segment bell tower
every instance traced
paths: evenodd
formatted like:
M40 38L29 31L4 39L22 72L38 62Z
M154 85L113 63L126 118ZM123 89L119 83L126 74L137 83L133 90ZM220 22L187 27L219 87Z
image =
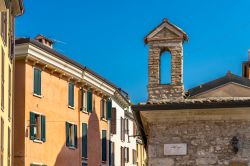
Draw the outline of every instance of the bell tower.
M176 26L172 24L166 19L164 19L161 24L154 29L144 38L145 44L148 44L149 48L148 65L148 101L155 102L160 102L165 100L174 99L182 99L184 95L183 76L183 43L189 39L185 32ZM171 59L171 71L170 69L171 81L166 84L162 84L160 75L161 55L166 51L170 53Z

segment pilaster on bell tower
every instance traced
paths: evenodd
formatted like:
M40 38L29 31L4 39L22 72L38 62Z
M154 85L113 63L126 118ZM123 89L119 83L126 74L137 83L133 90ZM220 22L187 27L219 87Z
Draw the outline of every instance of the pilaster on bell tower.
M149 45L148 69L148 101L158 102L170 99L181 99L184 97L183 74L183 42L188 40L186 33L176 26L172 24L165 18L162 23L150 32L145 38L145 43ZM167 84L161 84L160 79L161 81L160 75L161 55L166 51L170 53L171 57L171 82Z

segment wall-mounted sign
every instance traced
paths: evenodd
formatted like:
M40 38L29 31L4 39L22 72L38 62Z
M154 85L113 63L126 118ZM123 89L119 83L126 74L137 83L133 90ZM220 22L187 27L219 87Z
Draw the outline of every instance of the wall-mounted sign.
M164 155L186 155L187 153L187 144L183 143L181 144L164 144Z

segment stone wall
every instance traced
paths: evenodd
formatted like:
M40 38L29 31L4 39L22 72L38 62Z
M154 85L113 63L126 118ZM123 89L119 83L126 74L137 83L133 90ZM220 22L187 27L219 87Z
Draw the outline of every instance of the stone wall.
M149 43L149 50L148 71L148 97L149 101L163 101L167 99L171 99L182 98L183 96L184 91L183 84L183 58L182 41L180 40L176 40L174 41L154 41ZM168 84L160 84L160 57L164 51L169 51L171 55L171 82Z
M233 166L233 162L237 162L246 163L246 165L250 165L250 161L248 160L250 157L250 121L244 120L220 120L216 121L213 120L209 121L196 121L174 122L170 122L154 124L150 124L148 138L148 160L149 166L157 166L161 165L168 166L177 166L181 165L186 166L200 166L204 165L207 166L212 165L219 166L217 165L226 166L232 164ZM181 156L168 156L164 155L164 144L174 144L177 143L187 143L187 155ZM230 142L234 135L239 139L239 151L236 155L232 150Z

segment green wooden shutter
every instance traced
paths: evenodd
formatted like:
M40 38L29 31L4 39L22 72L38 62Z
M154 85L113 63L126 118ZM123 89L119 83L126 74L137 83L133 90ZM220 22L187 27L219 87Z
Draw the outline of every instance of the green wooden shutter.
M74 107L74 83L70 82L69 81L68 88L68 105L72 107Z
M107 100L106 106L107 108L106 107L107 112L106 110L107 116L106 115L107 119L107 120L111 120L112 118L112 100Z
M77 148L78 143L77 130L77 125L74 125L74 140L75 142L74 147Z
M46 140L46 120L45 116L42 115L41 118L41 139L44 143Z
M80 98L81 102L80 100L80 110L82 111L83 110L84 102L84 90L82 89L80 89L81 100Z
M34 129L35 125L35 114L32 112L30 112L30 139L33 140L35 139Z
M70 146L70 137L69 139L70 136L69 135L70 125L67 121L66 124L66 146Z
M87 124L86 123L82 123L82 157L87 158Z
M107 159L107 153L106 155L107 151L107 143L106 134L106 130L102 130L102 161L106 161Z
M41 71L42 70L38 69L38 73L37 84L37 94L40 95L41 95Z
M33 90L34 94L39 95L41 95L41 70L37 68L34 68L34 89Z
M104 106L105 102L104 104L105 100L103 98L101 101L101 118L105 118L104 111Z
M92 111L92 93L93 92L89 91L87 93L87 110L90 114Z

